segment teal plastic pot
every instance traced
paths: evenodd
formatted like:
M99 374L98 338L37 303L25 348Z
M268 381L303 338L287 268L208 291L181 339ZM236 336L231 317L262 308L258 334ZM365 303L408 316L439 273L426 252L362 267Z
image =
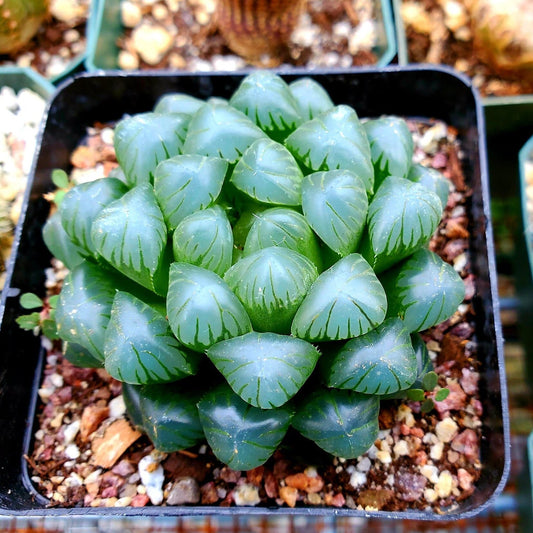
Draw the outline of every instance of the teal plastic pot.
M123 33L123 27L121 22L120 7L121 0L98 0L92 4L91 8L88 37L87 54L85 64L87 71L106 70L118 70L118 57L120 49L116 43ZM385 66L392 62L396 54L396 43L392 10L390 0L375 0L378 26L378 43L373 50L378 58L377 67Z
M28 88L35 92L47 100L54 91L55 89L54 85L48 80L33 70L28 68L16 67L0 67L0 87L9 86L18 92L21 88Z

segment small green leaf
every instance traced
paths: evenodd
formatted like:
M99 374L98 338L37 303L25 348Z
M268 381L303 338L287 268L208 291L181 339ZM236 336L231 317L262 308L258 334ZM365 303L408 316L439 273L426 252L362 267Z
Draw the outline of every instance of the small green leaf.
M111 376L120 381L133 384L146 384L176 381L197 372L199 361L197 355L186 352L172 334L168 322L163 315L131 294L119 291L115 296L105 337L104 352L106 370Z
M96 251L115 268L124 275L150 290L162 295L166 294L168 281L167 234L167 229L151 185L145 184L134 188L117 200L113 201L99 213L92 223L91 236Z
M388 268L411 254L429 242L440 221L442 213L441 203L437 195L421 185L396 176L388 176L378 189L369 206L367 222L367 229L360 244L360 252L374 269L378 273Z
M47 318L42 321L41 328L44 336L51 340L55 340L59 338L57 331L57 324L53 318Z
M215 157L206 157L199 155L180 155L162 162L155 170L154 190L164 216L165 221L170 231L174 230L183 219L195 212L213 206L221 191L228 165L225 160Z
M445 400L448 396L450 392L448 388L441 388L435 393L434 400L437 401L441 401Z
M343 258L316 279L294 317L291 329L293 335L312 342L317 341L340 340L359 336L374 328L384 320L387 307L387 300L383 287L366 261L358 254L353 253Z
M227 380L235 393L248 403L263 409L271 409L283 405L295 395L312 373L320 355L317 349L310 343L290 336L271 333L259 333L251 332L245 335L220 342L210 347L207 351L208 357Z
M265 133L258 127L243 113L236 109L225 104L215 103L205 103L192 117L183 149L183 153L222 158L233 164L239 159L247 148L256 140L265 137Z
M302 119L298 105L286 82L279 76L267 70L259 70L252 73L245 77L230 99L229 104L243 112L274 140L281 141L301 123Z
M329 368L323 368L326 384L331 387L353 390L365 394L372 394L385 395L409 388L414 382L417 376L417 363L415 353L412 346L409 333L399 318L389 318L375 329L359 337L349 340L329 362Z
M364 127L367 134L370 145L374 170L374 186L376 191L386 177L391 175L406 178L410 168L413 155L414 146L411 134L405 120L399 117L390 116L364 122Z
M302 207L304 215L309 224L325 244L340 255L345 256L353 252L356 248L364 229L368 207L368 199L363 182L352 172L345 170L333 170L324 172L315 172L305 177L302 183Z
M226 383L207 392L198 404L198 408L200 419L207 441L216 457L225 464L234 470L250 470L265 463L278 447L289 428L292 412L290 408L285 406L274 409L260 409L245 402L237 395L231 389Z
M275 246L288 248L305 256L313 262L320 272L322 268L321 252L317 238L303 215L292 209L280 207L278 208L271 208L261 212L252 214L252 224L248 231L244 246L244 255L248 256L261 249ZM236 225L234 231L238 230Z
M423 402L422 403L420 408L422 413L427 413L434 409L435 405L433 400L430 397Z
M289 89L295 99L301 115L304 120L312 119L323 112L335 107L327 91L317 82L311 78L300 78L289 84Z
M275 205L297 206L301 204L301 185L303 174L290 152L282 145L270 139L259 139L250 145L243 154L241 159L237 162L230 179L232 184L240 191L257 202Z
M416 389L410 388L412 389L407 390L407 396L409 400L414 401L424 401L425 399L425 394L424 390L420 389Z
M278 333L289 333L292 320L311 285L319 275L315 266L307 257L287 248L277 247L271 247L260 250L242 258L229 269L224 276L224 280L239 299L246 310L254 328L259 331L270 331Z
M366 452L372 446L378 435L379 427L378 423L379 407L379 400L377 396L368 396L351 391L334 389L323 389L310 394L299 406L292 422L294 428L325 451L335 456L345 458L355 458Z
M69 179L68 175L64 170L60 169L54 169L51 175L51 179L55 186L60 189L69 187Z
M41 318L39 312L35 312L27 315L22 315L16 318L16 323L24 330L28 330L30 331L41 325Z
M53 295L48 298L48 302L49 306L53 309L57 306L57 302L59 297L58 295Z
M25 293L20 296L19 304L20 302L21 307L25 309L29 309L42 308L44 304L43 300L40 297L33 293Z
M438 382L438 375L433 371L431 371L424 375L422 379L422 384L425 391L431 391L437 386Z
M231 225L223 209L217 205L210 208L196 212L188 216L179 223L173 234L173 251L175 261L190 263L211 270L222 277L232 264L233 244L233 237Z
M181 381L177 383L146 385L141 386L124 383L122 389L127 412L133 423L148 435L157 450L167 453L174 452L189 448L202 441L204 436L200 422L196 405L199 397L198 391Z
M452 266L445 262L437 255L426 249L421 249L396 267L385 273L381 278L384 287L387 294L389 303L388 316L400 316L410 331L422 331L447 319L456 311L458 306L464 300L465 288L462 279Z
M328 110L299 126L285 141L285 145L294 156L298 162L311 172L340 169L350 170L361 179L367 192L371 194L373 190L374 178L374 171L372 166L370 148L365 131L356 113L350 106L340 105Z
M115 127L114 143L117 159L124 172L128 185L133 186L153 182L153 173L159 162L172 157L180 153L185 139L190 116L183 114L140 113L123 119Z
M169 285L167 300L167 313L170 326L174 334L182 344L196 351L202 352L217 342L248 333L251 329L250 319L241 303L222 279L213 272L196 266L184 263L173 263L170 268Z

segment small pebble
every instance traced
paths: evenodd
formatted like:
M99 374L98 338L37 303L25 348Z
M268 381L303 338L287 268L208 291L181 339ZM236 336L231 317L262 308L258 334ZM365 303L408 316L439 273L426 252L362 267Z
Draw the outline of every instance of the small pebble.
M245 483L239 485L234 489L233 493L233 497L234 501L237 506L254 506L260 503L261 499L259 495L258 487L254 485Z
M141 481L150 500L153 505L160 505L163 501L163 495L164 471L162 466L153 459L151 455L146 455L139 461L138 470Z

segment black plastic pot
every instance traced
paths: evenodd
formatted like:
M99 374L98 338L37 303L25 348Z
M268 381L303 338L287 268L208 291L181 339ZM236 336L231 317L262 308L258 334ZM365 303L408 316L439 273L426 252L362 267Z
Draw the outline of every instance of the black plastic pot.
M82 75L63 85L51 102L31 185L26 194L26 214L18 229L16 248L8 273L9 296L5 299L5 309L0 336L0 428L0 513L15 515L48 515L52 516L95 515L145 516L226 514L299 514L329 516L358 516L405 519L449 520L469 517L488 507L505 484L509 468L509 425L491 224L490 219L483 118L480 103L467 80L444 68L393 67L380 70L363 70L357 73L312 73L330 94L334 102L353 105L361 117L395 114L410 117L438 118L457 128L465 155L464 172L473 193L470 204L472 268L477 280L477 291L473 302L477 319L476 331L481 368L480 392L485 412L482 445L482 473L473 496L442 514L417 511L389 512L325 508L274 509L242 507L176 507L47 509L44 501L31 486L23 457L30 448L40 369L39 339L19 329L14 320L21 311L16 294L30 291L43 293L44 270L50 258L41 239L41 228L48 214L48 205L41 195L51 189L50 175L53 168L69 169L69 154L85 135L86 127L97 121L116 121L125 113L135 113L151 109L160 95L172 91L181 91L203 98L213 95L229 97L244 75L133 74ZM289 82L297 76L287 74L286 78Z

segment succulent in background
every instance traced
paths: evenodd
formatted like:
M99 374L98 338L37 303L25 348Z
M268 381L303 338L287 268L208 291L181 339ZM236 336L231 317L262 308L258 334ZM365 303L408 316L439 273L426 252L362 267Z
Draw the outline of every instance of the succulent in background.
M104 178L69 189L44 231L48 247L70 268L55 307L56 334L65 341L65 357L79 366L101 366L122 383L129 417L163 451L181 450L205 438L218 458L233 469L246 470L261 465L272 455L291 426L329 453L350 459L364 453L377 437L380 400L392 396L428 401L437 382L425 346L416 333L452 316L464 296L464 283L452 267L425 248L440 220L444 196L439 177L412 167L412 140L403 118L380 119L364 126L351 106L334 104L315 80L299 80L290 85L274 73L258 71L246 77L227 102L209 100L204 103L167 94L152 112L124 118L116 127L115 148L125 176ZM32 328L37 325L35 316L20 325Z
M468 0L467 4L470 9L472 29L475 46L481 57L491 64L497 72L519 74L533 81L533 33L531 29L533 25L533 11L531 0Z
M15 52L29 42L36 33L48 14L49 6L49 0L3 0L0 4L0 54L7 54Z
M216 16L219 30L229 46L233 51L254 65L275 66L281 63L284 57L288 40L308 0L218 0Z

